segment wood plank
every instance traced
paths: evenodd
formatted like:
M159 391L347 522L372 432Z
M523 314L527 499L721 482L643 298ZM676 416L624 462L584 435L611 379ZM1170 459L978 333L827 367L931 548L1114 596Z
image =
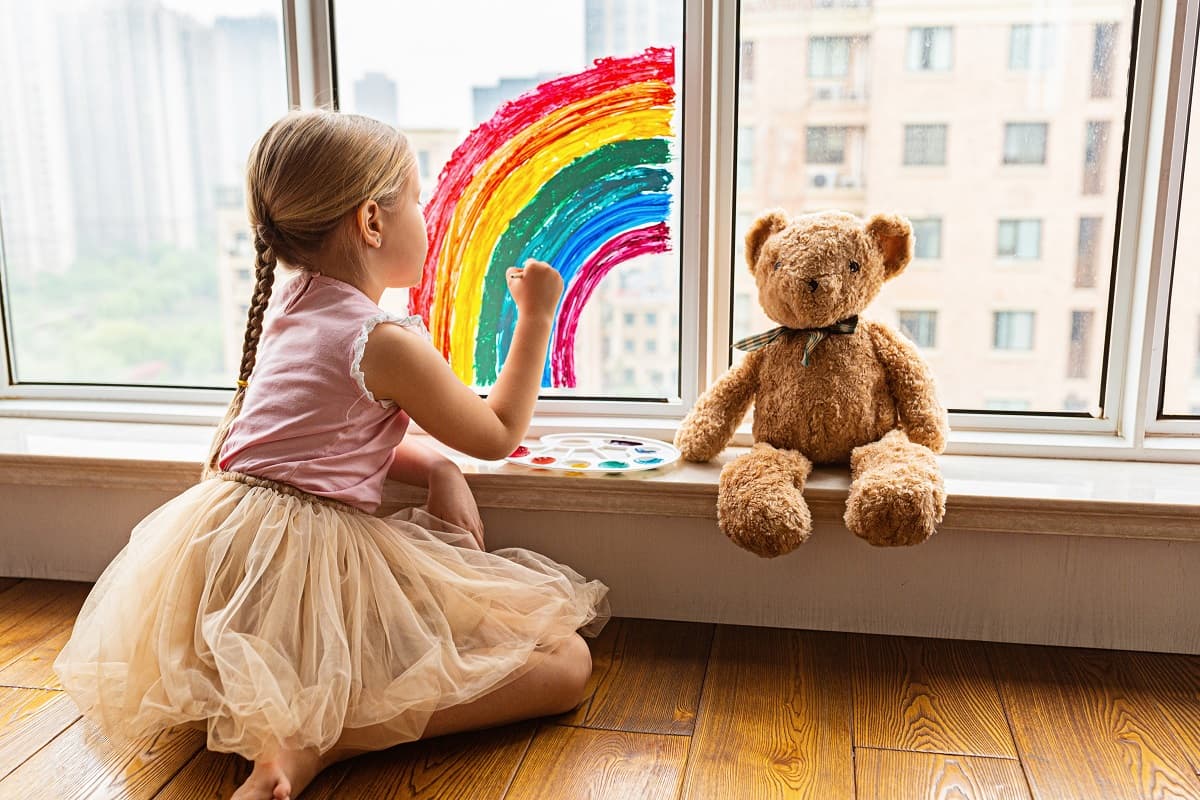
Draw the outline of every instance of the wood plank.
M7 590L20 583L22 579L5 577L0 579L0 594Z
M551 725L539 729L504 800L580 800L598 798L652 800L677 798L687 756L688 737L680 736L589 729Z
M53 662L66 644L73 629L72 625L41 641L23 653L7 666L0 670L0 686L29 688L62 689L61 684L53 670Z
M303 800L351 800L356 797L374 800L437 800L441 798L470 798L474 800L502 800L536 730L536 723L526 722L488 730L423 740L360 756L333 766L320 775L302 795Z
M61 581L25 580L0 594L0 641L2 641L5 633L24 619L55 600L59 596L75 587L90 585L75 582Z
M614 652L620 631L626 621L621 618L613 618L606 625L598 637L585 639L591 652L593 668L585 688L585 700L573 711L555 718L554 723L565 725L582 725L589 712L598 687L612 666Z
M213 752L202 747L180 771L154 796L155 800L227 800L251 773L253 764L242 757L234 754Z
M1030 800L1027 785L1019 763L1014 760L971 756L856 748L855 755L857 790L856 800L894 800L898 798L930 800Z
M1200 657L1165 654L1129 653L1123 655L1127 663L1126 674L1142 689L1147 692L1179 742L1194 772L1200 773Z
M1095 800L1150 800L1154 798L1200 797L1200 778L1193 772L1178 743L1156 709L1154 699L1139 689L1126 673L1127 663L1120 652L1078 650L1011 645L990 645L989 654L1033 797L1049 800Z
M2 688L0 692L0 779L4 778L79 718L79 711L69 697L60 692Z
M852 709L847 635L774 629L721 626L716 631L685 780L683 798L812 798L822 800L854 797L851 734Z
M689 735L693 730L713 634L712 624L625 619L616 634L613 650L596 681L596 687L585 713L574 715L582 727L635 732Z
M0 782L0 797L25 798L71 798L77 800L96 798L120 798L124 800L146 800L153 797L167 782L204 744L204 734L197 730L180 726L119 747L110 742L88 719L79 719Z
M1016 758L1016 750L984 649L976 643L903 637L853 636L851 643L854 707L854 746L939 753Z
M91 588L90 584L74 583L64 587L47 588L47 594L51 598L48 603L8 625L0 636L0 669L7 667L38 648L47 639L68 632L73 628L76 617Z

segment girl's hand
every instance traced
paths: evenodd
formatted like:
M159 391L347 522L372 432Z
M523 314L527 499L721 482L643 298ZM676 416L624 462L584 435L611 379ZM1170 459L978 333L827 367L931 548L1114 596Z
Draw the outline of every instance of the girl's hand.
M463 475L456 465L451 467L433 472L429 475L428 488L428 498L426 508L429 514L466 530L472 534L475 547L479 550L485 549L482 523L476 502Z
M506 273L507 283L520 315L525 316L543 316L548 319L552 317L563 290L563 281L561 275L552 267L544 262L528 259L524 268L509 268Z

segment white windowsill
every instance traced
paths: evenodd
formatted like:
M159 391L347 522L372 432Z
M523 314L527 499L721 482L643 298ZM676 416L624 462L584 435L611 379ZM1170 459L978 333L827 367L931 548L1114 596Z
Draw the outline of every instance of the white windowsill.
M994 456L947 455L940 458L946 480L949 507L942 531L1018 533L1200 541L1200 465L1125 461L1100 461ZM197 480L213 429L211 424L171 424L0 417L0 485L183 491ZM451 454L463 469L482 508L660 515L713 520L720 467L745 449L731 448L709 464L679 463L663 470L620 476L569 476ZM846 469L829 468L815 470L804 491L816 522L839 523L849 484ZM422 502L423 490L392 482L385 488L385 507ZM423 437L425 443L444 450L436 441Z

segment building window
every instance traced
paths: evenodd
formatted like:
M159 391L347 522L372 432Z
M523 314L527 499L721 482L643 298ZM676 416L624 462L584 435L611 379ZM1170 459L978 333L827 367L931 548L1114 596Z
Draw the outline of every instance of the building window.
M942 218L911 219L914 236L914 257L920 259L940 259L942 255Z
M748 126L740 126L738 132L736 188L740 191L750 191L754 185L755 139L755 128Z
M819 164L842 164L845 160L846 132L848 130L844 127L809 127L807 130L806 159L808 163Z
M649 354L656 354L658 350L657 345L657 340L653 339L647 339L645 342L645 351Z
M624 339L624 352L628 354L632 354L636 352L636 343L634 339Z
M749 83L753 81L755 69L755 43L751 40L742 40L739 52L739 74L741 83Z
M926 310L916 311L902 310L898 312L900 330L919 347L928 349L936 347L937 312Z
M636 321L636 315L632 312L625 312L623 315L623 321L625 326L633 326Z
M1044 71L1054 67L1056 59L1056 29L1049 25L1020 24L1011 26L1010 35L1009 66L1011 70L1027 71Z
M1003 398L990 398L985 401L985 409L993 411L1028 411L1031 407L1030 401L1025 399Z
M1044 123L1006 123L1005 128L1003 159L1004 164L1046 164L1046 155L1048 125Z
M1086 378L1087 364L1094 314L1091 310L1078 311L1072 311L1067 371L1067 378Z
M1038 219L1004 219L999 221L998 234L997 255L1002 258L1022 260L1035 260L1041 258L1042 221Z
M946 156L947 126L943 124L916 124L905 126L904 165L946 165Z
M1076 270L1075 271L1075 288L1092 288L1096 286L1096 265L1101 221L1100 217L1081 217L1079 223Z
M915 27L909 29L907 52L907 68L911 71L949 71L952 67L952 27Z
M1091 98L1106 98L1111 96L1111 91L1113 68L1113 59L1118 25L1114 23L1100 23L1095 26L1093 60L1091 86Z
M657 325L657 312L646 312L644 315L644 322L646 326L651 327Z
M818 36L809 38L809 51L808 74L810 78L832 78L843 77L848 75L851 44L851 37L836 37Z
M1033 342L1035 311L1003 311L994 313L993 348L997 350L1028 351L1033 349Z
M1088 121L1086 132L1083 193L1088 195L1101 194L1104 190L1104 165L1110 126L1110 121Z

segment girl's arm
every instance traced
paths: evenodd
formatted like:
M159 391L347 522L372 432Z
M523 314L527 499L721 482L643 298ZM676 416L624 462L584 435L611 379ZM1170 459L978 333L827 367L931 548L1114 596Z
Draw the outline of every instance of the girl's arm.
M459 472L457 465L452 461L434 450L411 440L405 438L394 450L393 459L388 471L388 478L410 485L427 488L442 475Z
M555 309L562 290L562 277L546 263L529 261L524 269L508 269L508 284L519 313L510 353L488 398L482 400L456 376L439 352L423 339L396 325L378 325L370 334L360 366L367 389L378 399L392 399L425 431L454 449L480 459L499 460L513 451L527 431L538 393Z

